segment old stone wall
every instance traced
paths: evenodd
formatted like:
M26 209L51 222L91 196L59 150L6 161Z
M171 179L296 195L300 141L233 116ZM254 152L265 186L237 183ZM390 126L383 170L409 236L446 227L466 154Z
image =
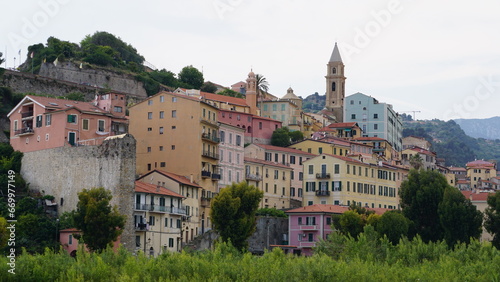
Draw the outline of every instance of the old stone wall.
M68 147L62 147L25 153L22 162L21 174L29 185L29 189L41 192L47 195L53 195L58 205L59 215L64 212L75 210L78 202L78 192L95 187L103 187L111 191L113 197L110 204L117 206L120 213L126 215L127 219L124 231L121 236L121 241L127 249L133 250L135 245L135 233L133 223L133 219L136 160L135 156L136 148L136 141L132 135L127 134L122 137L104 141L102 145L96 146Z
M40 69L39 75L42 76L64 81L76 83L82 85L96 86L102 88L107 88L116 91L130 94L134 96L146 98L147 95L142 82L137 81L132 75L124 74L120 74L95 67L90 67L87 65L81 67L71 62L61 62L56 65L49 63L43 63Z

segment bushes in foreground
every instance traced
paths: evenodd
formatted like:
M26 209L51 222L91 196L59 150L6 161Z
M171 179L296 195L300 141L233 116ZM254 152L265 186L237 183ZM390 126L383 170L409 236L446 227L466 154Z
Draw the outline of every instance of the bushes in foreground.
M75 259L64 253L54 253L48 250L42 255L23 254L16 258L16 275L8 274L7 257L0 258L0 281L155 281L159 280L172 281L334 281L339 280L354 281L421 280L498 281L500 277L500 252L489 244L482 244L476 241L468 245L460 245L450 251L445 244L439 243L427 244L418 239L412 241L402 240L396 247L388 242L384 245L371 243L369 238L361 238L355 242L346 242L345 247L339 254L336 259L322 251L311 257L301 257L284 254L281 250L276 249L261 256L254 256L248 253L242 254L230 245L220 242L213 251L207 251L190 254L184 252L164 254L156 258L150 258L141 253L135 256L122 249L115 253L109 249L100 254L92 253L82 253ZM373 252L377 247L382 256L375 256Z

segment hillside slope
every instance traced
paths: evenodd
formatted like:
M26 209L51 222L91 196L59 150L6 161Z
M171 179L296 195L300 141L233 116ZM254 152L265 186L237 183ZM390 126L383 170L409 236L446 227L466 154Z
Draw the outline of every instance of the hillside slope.
M500 139L500 116L496 116L498 117L494 117L486 119L458 119L454 120L463 130L467 135L476 138L481 138L493 140Z

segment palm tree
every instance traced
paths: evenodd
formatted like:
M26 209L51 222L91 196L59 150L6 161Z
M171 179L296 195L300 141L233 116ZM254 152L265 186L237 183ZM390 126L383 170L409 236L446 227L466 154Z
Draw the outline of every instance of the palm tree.
M419 153L415 154L417 155L412 155L409 159L410 166L418 170L423 167L423 160Z
M269 88L269 84L264 76L260 74L256 74L256 85L257 99L259 107L259 111L261 112L261 108L262 102L268 92ZM260 100L260 104L259 102Z

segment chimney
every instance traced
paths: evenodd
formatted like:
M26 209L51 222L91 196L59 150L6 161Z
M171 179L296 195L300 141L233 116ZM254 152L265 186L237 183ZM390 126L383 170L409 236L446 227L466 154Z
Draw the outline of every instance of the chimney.
M193 183L194 182L193 179L193 174L190 174L190 182Z
M160 185L158 184L156 188L156 192L159 192L160 190Z

